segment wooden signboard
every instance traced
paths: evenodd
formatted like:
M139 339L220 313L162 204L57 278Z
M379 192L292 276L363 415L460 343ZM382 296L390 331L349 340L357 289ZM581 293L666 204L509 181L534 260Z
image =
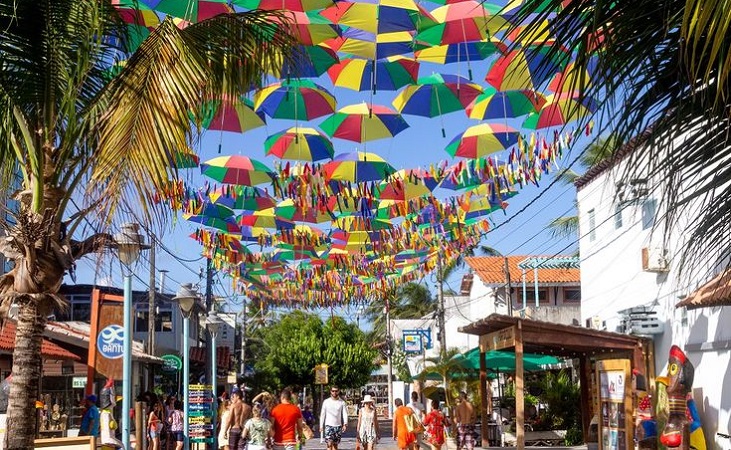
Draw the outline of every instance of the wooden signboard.
M122 379L123 372L122 367L123 343L123 296L102 293L99 289L93 289L92 294L90 335L89 340L88 364L87 385L86 383L87 394L92 393L95 372L107 378L118 380Z
M515 346L515 327L511 326L503 329L480 336L480 351L484 353L495 350L501 350L507 348L511 348Z
M314 370L315 374L315 384L325 385L328 384L328 365L324 363L316 366Z
M599 411L599 450L634 450L633 407L631 384L631 364L629 359L616 359L614 360L601 360L596 362L596 384L598 388L598 400L597 411Z

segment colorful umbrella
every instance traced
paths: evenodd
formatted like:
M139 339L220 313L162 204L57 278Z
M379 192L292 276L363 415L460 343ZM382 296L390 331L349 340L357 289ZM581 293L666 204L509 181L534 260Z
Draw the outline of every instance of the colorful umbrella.
M191 216L207 216L213 218L227 219L231 218L235 215L234 210L225 205L206 200L202 202L194 201L187 202L184 208L184 214Z
M362 103L354 105L350 105L342 108L336 113L325 120L319 127L330 136L356 142L365 142L392 137L406 129L408 125L401 115L395 111L385 106Z
M206 227L220 230L229 233L239 233L240 228L233 217L223 218L213 217L206 215L193 215L183 214L183 218L191 222L200 224Z
M342 32L341 36L329 40L324 43L338 52L371 60L377 60L396 55L405 55L413 51L413 34L410 32L373 33L355 28L348 28Z
M267 155L273 155L283 159L297 160L302 161L317 161L325 159L331 159L334 153L333 144L324 134L312 128L303 128L293 127L270 136L266 140L264 144Z
M385 178L390 174L394 173L395 169L378 155L371 153L359 152L341 154L335 157L334 160L323 165L326 179L353 182L360 182L381 180Z
M267 238L271 236L269 232L264 228L260 227L242 226L240 228L240 238L242 241L253 242L259 242L260 239Z
M207 1L201 0L162 0L154 6L155 10L183 20L187 22L196 23L220 14L230 13L234 11L228 5L226 0L211 0Z
M389 206L383 201L403 202L416 198L431 195L432 191L437 187L438 183L429 173L421 169L401 169L390 177L379 184L378 191L376 196L381 202L378 206Z
M498 15L502 7L470 0L441 6L432 11L432 16L438 21L436 25L418 33L415 38L416 42L431 45L457 44L461 42L482 41L487 39L502 29L507 25L506 21Z
M301 205L297 204L291 199L285 199L277 204L275 208L275 215L277 219L281 219L292 222L321 223L329 222L334 219L334 216L325 209L313 208L306 208Z
M235 98L237 99L216 100L205 103L200 110L200 118L202 127L209 130L218 130L242 133L265 125L265 117L263 112L258 113L254 111L252 101L245 98Z
M265 190L260 188L247 186L224 186L213 190L209 195L210 200L216 204L220 204L232 209L255 211L274 207L277 201L269 195Z
M506 149L517 143L520 135L518 131L511 127L499 124L489 124L485 123L469 127L466 131L455 137L444 150L453 157L458 156L468 158L477 158L488 155L492 153Z
M257 211L246 211L239 215L236 219L237 224L241 227L269 228L282 229L289 229L294 228L294 223L290 221L281 219L276 216L275 208L268 208L268 209Z
M487 82L500 91L533 89L546 81L555 73L563 68L568 61L568 53L561 54L562 56L556 57L550 47L543 47L538 49L532 48L512 51L498 58L488 72L485 78Z
M400 56L394 56L376 61L352 58L344 59L334 65L327 71L334 85L357 91L374 90L396 90L409 84L415 83L418 76L419 64L413 59Z
M116 0L112 2L122 20L126 23L145 27L149 29L154 28L160 24L159 16L147 5L141 2L134 0Z
M450 44L431 46L414 52L417 61L439 64L444 64L475 61L483 60L497 53L502 53L508 47L496 38L492 38L488 41L468 42L462 42Z
M374 33L385 33L401 31L409 31L426 29L436 24L433 17L413 0L352 0L347 1L338 1L319 13L335 23Z
M336 100L326 89L306 79L292 79L274 83L257 91L254 97L254 104L256 112L263 112L273 118L278 118L298 120L309 120L333 113L335 108Z
M233 155L214 158L201 164L201 170L202 174L217 181L228 184L251 186L272 181L274 174L266 165L260 162L241 155Z
M545 97L536 91L526 90L498 91L493 88L487 88L484 92L474 99L472 103L466 107L466 112L469 118L480 120L506 118L513 118L528 114L539 110L545 102Z
M316 78L328 71L328 69L339 62L340 60L335 51L323 43L315 46L301 46L300 52L303 58L299 58L294 62L286 61L280 72L273 72L274 77L282 79L290 77L297 78Z
M582 119L587 117L597 109L597 105L595 101L588 97L581 98L575 93L562 93L548 96L544 105L538 112L529 114L523 124L524 127L534 129L546 128L556 126L562 126L572 121Z
M430 76L419 78L418 84L405 87L397 96L392 103L397 110L402 113L428 117L433 117L464 109L469 104L482 92L482 87L456 75L448 75L434 74ZM442 136L446 136L443 124L442 125Z
M290 21L286 24L291 30L296 37L299 43L310 46L317 45L323 42L336 37L340 34L340 30L338 26L333 24L327 19L321 16L315 11L308 11L304 12L290 10L286 11L289 16Z
M251 10L257 9L266 10L286 10L302 12L325 8L333 4L333 0L233 0L232 5Z
M573 62L568 64L562 72L556 73L549 83L548 90L558 93L569 92L584 91L595 83L593 80L597 72L596 68L598 63L598 57L594 56L588 60L585 69L579 69Z

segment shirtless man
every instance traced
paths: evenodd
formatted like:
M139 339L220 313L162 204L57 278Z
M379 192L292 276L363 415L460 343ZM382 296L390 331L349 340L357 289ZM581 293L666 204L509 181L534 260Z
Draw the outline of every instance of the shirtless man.
M228 436L228 440L229 450L244 450L246 447L246 440L241 439L242 432L244 428L245 423L251 416L252 411L250 406L243 401L242 392L240 391L235 391L232 395L231 412L225 436Z
M469 401L465 392L464 391L460 393L460 402L456 408L454 420L456 421L458 434L457 441L457 446L458 450L474 450L474 431L475 413L473 405Z

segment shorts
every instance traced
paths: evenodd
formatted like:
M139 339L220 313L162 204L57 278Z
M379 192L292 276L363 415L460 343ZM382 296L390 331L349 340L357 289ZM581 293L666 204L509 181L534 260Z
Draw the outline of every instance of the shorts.
M273 450L296 450L297 444L293 443L291 444L274 444L273 446Z
M183 431L171 431L171 435L172 434L175 441L180 442L184 442L184 435Z
M328 443L332 443L336 444L340 443L342 436L342 426L331 426L325 425L324 439Z
M160 437L160 433L158 431L154 430L151 430L149 431L150 439L155 439Z
M468 425L458 425L458 438L457 442L458 448L472 450L475 444L474 433L474 425Z

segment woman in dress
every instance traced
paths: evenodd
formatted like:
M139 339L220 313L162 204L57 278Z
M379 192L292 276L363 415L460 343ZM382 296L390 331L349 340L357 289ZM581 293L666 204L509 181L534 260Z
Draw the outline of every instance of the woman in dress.
M356 430L356 437L364 450L373 450L379 438L377 422L377 415L372 396L366 393L363 398L361 407L358 413L358 418Z
M435 400L431 400L432 409L424 418L423 424L426 428L425 434L427 443L431 446L432 450L440 450L444 444L445 438L445 427L448 426L448 421L439 409L439 402Z
M150 439L150 444L149 446L150 450L161 450L160 441L164 416L164 411L162 403L161 404L158 400L154 405L148 416L147 425L148 432Z
M218 437L218 448L226 450L228 449L228 440L226 437L226 431L230 417L230 404L229 400L223 400L221 407L221 414L219 422L220 425Z
M252 409L252 418L246 421L244 425L244 429L241 436L242 440L248 439L248 450L265 450L268 440L275 434L270 422L262 417L262 407L257 403Z

